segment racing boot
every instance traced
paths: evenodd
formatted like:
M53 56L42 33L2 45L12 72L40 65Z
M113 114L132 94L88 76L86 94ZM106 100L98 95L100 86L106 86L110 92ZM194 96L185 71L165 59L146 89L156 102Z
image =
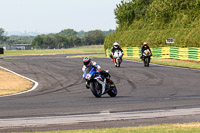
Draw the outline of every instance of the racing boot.
M114 60L112 54L110 54L111 61L113 61Z
M89 89L90 87L90 85L88 81L86 81L86 88Z
M114 88L115 86L110 78L107 78L108 83L110 84L109 87L110 88Z

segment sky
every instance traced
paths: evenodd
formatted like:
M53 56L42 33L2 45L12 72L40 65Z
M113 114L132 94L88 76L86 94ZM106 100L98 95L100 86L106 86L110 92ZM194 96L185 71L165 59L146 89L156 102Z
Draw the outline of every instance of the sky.
M59 32L64 29L69 29L67 28L73 29L76 31L80 31L82 30L87 31L99 29L102 30L116 29L117 24L115 19L114 10L116 8L116 4L119 4L121 0L0 0L0 28L3 28L7 32L11 31L28 32L51 33L55 33Z

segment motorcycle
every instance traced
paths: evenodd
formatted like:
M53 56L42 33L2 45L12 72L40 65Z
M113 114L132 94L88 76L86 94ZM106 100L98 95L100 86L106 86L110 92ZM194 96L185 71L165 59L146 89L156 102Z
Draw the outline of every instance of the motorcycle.
M143 53L143 57L144 65L145 67L149 67L150 59L150 58L152 55L152 54L149 50L149 49L145 50Z
M97 72L96 71L94 67L90 66L91 67L86 68L85 73L84 71L83 78L86 79L89 83L90 89L94 96L98 98L99 98L103 95L107 93L110 97L115 97L117 94L117 89L113 81L111 80L110 79L111 76L110 75L108 72L108 69L107 71Z
M120 50L116 50L114 53L113 58L113 62L114 60L115 67L120 67L120 66L122 62L122 57L123 55L121 51Z

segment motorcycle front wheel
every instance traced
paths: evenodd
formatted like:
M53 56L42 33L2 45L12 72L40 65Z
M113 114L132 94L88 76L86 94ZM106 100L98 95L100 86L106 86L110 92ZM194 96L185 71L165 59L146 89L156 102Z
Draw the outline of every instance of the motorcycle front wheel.
M111 89L107 92L110 97L115 97L117 94L117 90L116 86L115 86L113 81L111 81L111 84L114 85Z
M121 59L117 59L117 66L120 67L121 61Z
M91 87L90 88L92 92L95 97L100 98L102 94L102 88L100 84L96 81L92 82L90 84Z

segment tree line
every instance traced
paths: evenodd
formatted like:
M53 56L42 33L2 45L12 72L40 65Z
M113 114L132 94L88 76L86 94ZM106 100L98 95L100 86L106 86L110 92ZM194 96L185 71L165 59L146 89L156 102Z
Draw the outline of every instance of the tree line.
M4 33L5 32L3 28L0 28L0 44L4 44L8 39L9 38L5 36Z
M0 45L5 45L20 44L31 44L35 37L36 36L20 36L16 35L6 36L5 34L5 30L2 28L0 28Z
M65 29L55 34L42 35L38 35L32 42L32 46L33 44L34 48L45 49L50 49L57 48L55 49L66 48L70 48L79 46L92 45L102 45L107 34L112 33L114 33L114 30L105 31L97 30L93 30L86 32L82 31L78 32L73 29Z
M127 0L122 0L120 4L117 4L117 6L114 11L116 20L118 26L117 30L122 31L127 30L144 29L148 29L152 30L157 29L181 28L192 28L197 27L199 26L200 12L200 0Z
M87 32L83 31L80 31L78 32L73 29L65 29L61 31L58 33L43 34L36 36L14 36L16 35L8 36L4 35L5 32L4 29L0 28L0 44L6 45L19 44L31 44L34 48L39 49L51 49L70 48L79 46L92 45L102 45L104 42L105 37L110 33L114 33L116 31L114 30L105 31L97 30L92 30Z

